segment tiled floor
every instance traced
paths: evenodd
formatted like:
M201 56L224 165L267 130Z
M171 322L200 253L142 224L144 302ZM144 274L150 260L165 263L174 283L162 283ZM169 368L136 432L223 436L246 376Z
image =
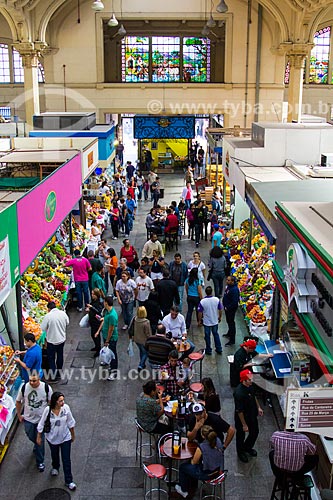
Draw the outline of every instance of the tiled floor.
M113 381L99 380L103 375L89 350L92 346L89 331L79 327L80 313L70 310L70 324L65 352L66 368L73 369L73 376L66 385L57 385L58 390L63 391L76 419L76 439L72 449L72 460L74 479L78 486L77 492L71 493L72 499L87 500L112 500L122 498L143 499L143 474L135 462L135 427L133 421L135 414L135 399L141 390L142 380L129 378L129 370L137 367L138 353L136 348L134 358L129 358L126 351L128 343L127 334L120 330L118 349L122 380ZM226 455L226 467L229 471L226 487L226 497L235 500L266 500L270 498L273 480L268 460L269 438L277 426L272 411L269 407L264 407L265 415L260 421L260 433L257 444L258 457L245 464L238 462L234 442L228 449ZM50 457L48 448L46 454L46 471L42 474L36 471L31 446L21 425L0 468L0 500L34 499L41 490L53 487L63 488L62 472L57 479L49 477ZM229 385L229 371L227 355L233 353L234 348L225 348L222 356L213 355L204 359L203 374L212 377L221 396L223 417L233 424L233 407L232 390ZM151 203L139 203L138 214L130 240L138 250L142 249L146 236L144 221ZM162 176L162 182L166 189L166 195L163 204L172 200L178 201L183 184L182 175ZM179 247L183 260L189 261L194 249L194 243L183 237ZM203 332L194 326L190 334L198 348L204 347ZM247 331L240 312L237 317L237 340L241 340ZM207 263L210 242L200 245L202 260ZM94 380L90 383L86 373L82 367L88 368L95 367ZM221 334L227 331L224 320L219 328ZM118 254L121 244L119 240L113 243ZM166 261L171 260L173 253L168 252Z

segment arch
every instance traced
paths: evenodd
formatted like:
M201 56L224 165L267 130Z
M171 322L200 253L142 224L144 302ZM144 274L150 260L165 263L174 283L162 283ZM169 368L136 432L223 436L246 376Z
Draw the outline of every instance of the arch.
M274 4L273 4L272 0L259 0L259 4L260 2L264 8L269 11L278 24L280 29L281 35L281 42L288 41L289 41L289 31L288 24L281 10Z
M8 11L2 7L0 7L0 12L3 16L7 22L10 28L11 33L12 35L12 39L13 41L17 41L18 39L18 32L17 27L15 21Z
M313 16L312 21L309 25L308 32L308 40L309 42L313 41L314 36L320 25L325 21L325 17L328 13L329 11L333 9L333 4L321 9Z
M40 41L45 42L46 42L46 30L49 22L54 13L67 1L65 0L54 0L51 5L49 5L41 19L38 29L38 37Z

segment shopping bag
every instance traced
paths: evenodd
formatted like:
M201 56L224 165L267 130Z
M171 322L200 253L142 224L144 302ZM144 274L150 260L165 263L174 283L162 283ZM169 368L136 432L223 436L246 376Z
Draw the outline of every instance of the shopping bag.
M112 350L107 346L103 346L103 347L100 352L99 356L99 360L101 364L105 365L109 365L111 362L115 357L115 356Z
M79 323L79 326L82 328L89 328L90 326L89 318L89 314L86 314L86 315L82 317Z
M127 350L127 352L130 357L134 356L133 342L134 341L130 340Z

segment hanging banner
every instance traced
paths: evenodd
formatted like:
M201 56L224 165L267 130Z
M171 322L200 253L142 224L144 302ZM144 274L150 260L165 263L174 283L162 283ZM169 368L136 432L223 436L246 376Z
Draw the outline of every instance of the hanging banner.
M10 292L11 288L11 275L10 268L9 245L9 241L8 236L6 238L0 241L0 305L5 301Z

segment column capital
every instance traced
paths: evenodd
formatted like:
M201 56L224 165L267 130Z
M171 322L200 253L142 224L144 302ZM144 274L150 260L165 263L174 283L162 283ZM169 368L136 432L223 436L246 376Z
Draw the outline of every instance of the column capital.
M23 67L31 68L32 67L38 67L38 59L41 54L46 51L48 46L45 42L36 41L34 42L27 41L23 42L17 42L13 43L13 47L21 54Z
M304 61L304 59L308 57L314 45L313 43L299 43L285 42L281 43L278 49L279 52L286 55L289 59L291 63L295 62L297 68L300 60Z

